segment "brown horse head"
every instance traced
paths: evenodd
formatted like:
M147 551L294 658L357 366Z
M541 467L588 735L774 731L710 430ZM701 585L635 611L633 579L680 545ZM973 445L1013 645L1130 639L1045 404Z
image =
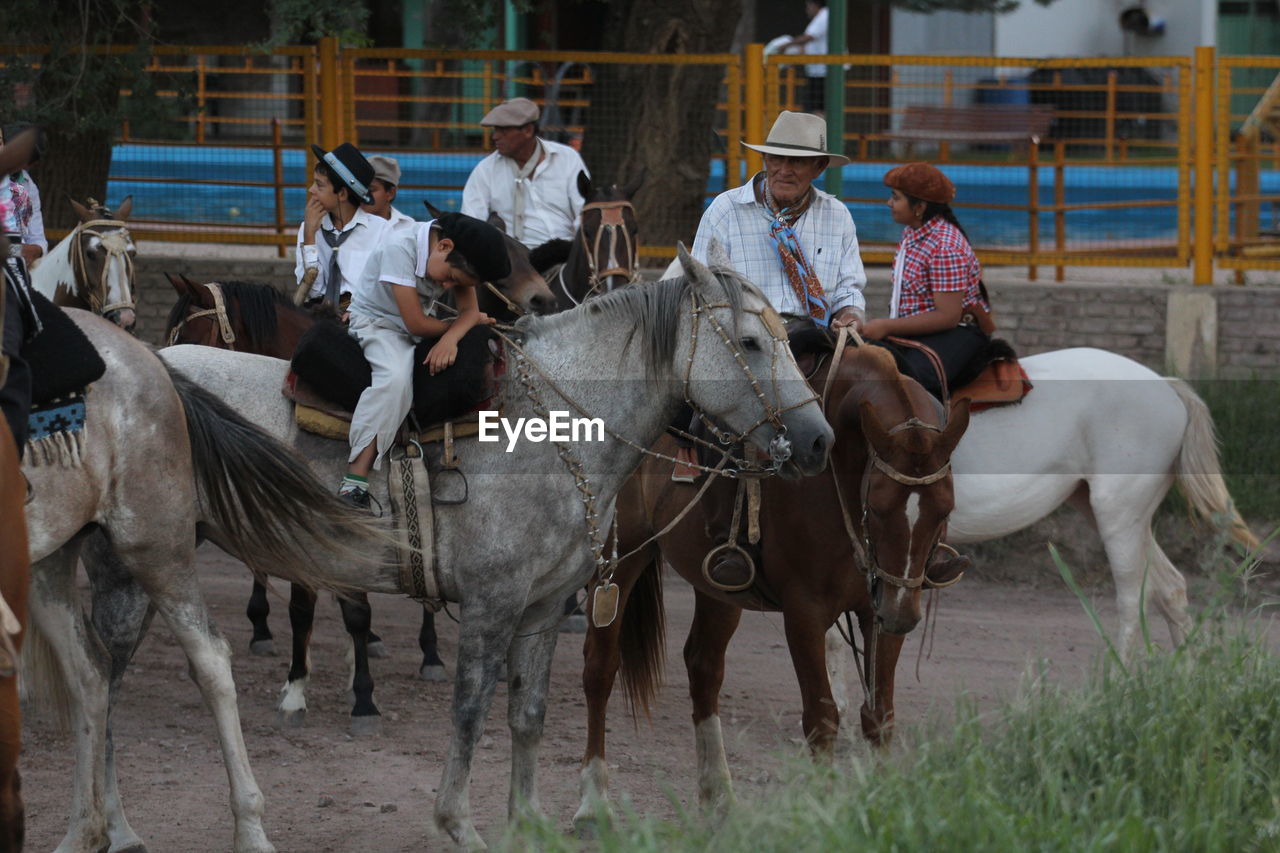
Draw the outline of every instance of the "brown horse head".
M632 181L620 188L617 184L595 185L585 172L580 172L577 179L578 189L585 201L580 217L579 227L565 268L566 288L577 303L595 293L608 291L632 281L638 273L639 257L639 227L632 200L645 180L646 173L643 169Z
M556 300L545 280L531 264L529 249L503 231L504 242L511 270L508 276L491 283L494 290L485 287L477 288L477 297L480 310L503 321L512 321L522 314L548 314L556 311ZM443 212L429 202L424 202L432 217L439 217Z
M61 243L41 264L34 275L38 289L42 278L52 276L57 278L52 297L56 304L87 309L130 331L136 323L134 280L134 264L136 249L125 222L132 210L132 197L126 197L114 215L110 209L90 198L87 205L68 199L80 222L66 239L67 251L60 253Z
M927 583L925 569L942 536L954 503L950 458L969 422L968 400L956 402L947 413L917 382L899 373L890 353L878 347L863 346L842 360L841 374L850 378L833 422L839 449L834 475L840 479L853 525L861 539L860 547L877 620L884 631L894 634L907 634L921 619L920 591Z
M317 320L314 313L294 305L287 294L269 285L238 281L198 283L186 277L165 273L178 295L178 301L171 310L166 325L165 339L168 344L196 344L287 359L291 358L301 336Z

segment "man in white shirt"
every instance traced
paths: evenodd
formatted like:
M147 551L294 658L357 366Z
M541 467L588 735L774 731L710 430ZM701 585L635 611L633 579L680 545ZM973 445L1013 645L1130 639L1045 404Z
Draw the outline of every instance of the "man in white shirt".
M361 209L359 205L373 202L369 189L374 179L374 168L352 144L344 143L328 153L313 144L318 161L314 170L303 221L298 230L295 273L299 287L295 295L295 302L313 304L327 300L342 313L371 254L378 246L388 221Z
M36 138L29 162L11 175L11 180L23 186L29 196L31 207L31 215L23 227L21 238L21 254L29 268L41 257L48 253L49 246L46 236L43 222L41 198L37 187L29 173L29 169L40 161L46 145L46 135L43 129L29 124L19 123L4 128L3 139L15 138L22 130L34 129Z
M393 226L403 221L416 222L414 218L398 210L393 204L397 194L397 188L401 178L401 170L397 160L393 158L379 155L367 157L374 170L374 178L369 188L372 203L360 205L363 210L388 221Z
M463 192L462 213L489 222L491 213L497 216L508 234L531 249L554 239L572 239L584 201L578 189L578 174L588 172L578 152L569 146L539 138L536 131L541 110L528 98L514 98L499 105L482 118L480 125L491 128L495 151L481 161L469 176Z
M828 11L826 7L826 0L806 0L805 8L810 20L803 34L794 38L782 46L782 50L794 46L802 46L805 55L825 55L828 49ZM805 65L806 83L802 106L805 111L823 115L825 99L825 81L827 66L820 64Z

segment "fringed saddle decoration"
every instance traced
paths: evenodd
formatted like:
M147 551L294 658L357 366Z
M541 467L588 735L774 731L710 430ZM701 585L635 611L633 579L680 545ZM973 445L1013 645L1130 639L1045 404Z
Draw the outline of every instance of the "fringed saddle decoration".
M29 418L29 434L26 459L32 466L49 465L58 465L62 467L77 467L81 465L84 452L84 429L86 417L85 390L69 393L32 408Z

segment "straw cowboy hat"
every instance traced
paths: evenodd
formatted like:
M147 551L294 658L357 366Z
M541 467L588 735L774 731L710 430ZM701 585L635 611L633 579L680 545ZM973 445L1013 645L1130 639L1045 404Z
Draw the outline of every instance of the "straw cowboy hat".
M820 117L812 114L788 111L782 111L772 127L764 145L753 145L743 142L744 146L762 153L795 157L829 157L828 166L842 166L852 161L842 154L826 150L826 121Z

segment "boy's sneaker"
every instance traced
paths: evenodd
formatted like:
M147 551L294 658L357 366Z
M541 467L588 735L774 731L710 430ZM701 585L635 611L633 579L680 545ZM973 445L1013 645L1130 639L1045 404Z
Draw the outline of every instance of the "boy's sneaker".
M345 502L356 508L367 510L371 508L371 496L367 490L355 488L346 488L339 492L338 497Z

